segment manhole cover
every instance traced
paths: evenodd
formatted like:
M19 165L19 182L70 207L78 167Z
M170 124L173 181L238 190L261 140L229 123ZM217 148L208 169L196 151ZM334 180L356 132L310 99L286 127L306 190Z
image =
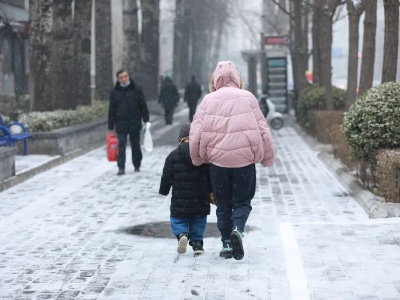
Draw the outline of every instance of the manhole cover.
M141 224L133 226L122 228L118 230L118 232L127 234L144 236L148 236L158 238L175 238L170 227L170 222L150 222L152 223ZM204 237L220 237L220 233L215 222L208 222L206 228ZM246 231L251 231L255 228L252 226L246 226Z

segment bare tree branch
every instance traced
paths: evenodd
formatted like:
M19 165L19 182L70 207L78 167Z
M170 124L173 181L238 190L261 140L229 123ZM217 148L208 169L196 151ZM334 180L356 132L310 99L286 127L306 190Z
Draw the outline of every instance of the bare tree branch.
M239 10L239 16L246 26L250 33L251 42L257 47L258 45L259 36L258 32L254 27L252 23L246 18L242 10Z
M340 20L345 19L343 18L347 17L347 14L345 15L342 14L344 7L345 2L341 1L338 1L336 5L333 9L334 11L334 15L337 16L333 18L333 23L335 23ZM339 7L339 9L337 12L337 8Z
M276 0L271 0L274 4L278 6L280 10L290 17L292 19L294 19L293 15L283 6Z

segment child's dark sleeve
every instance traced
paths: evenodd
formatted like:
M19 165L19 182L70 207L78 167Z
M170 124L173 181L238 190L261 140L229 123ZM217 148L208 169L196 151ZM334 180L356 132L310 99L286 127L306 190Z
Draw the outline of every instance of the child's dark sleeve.
M169 155L166 159L164 167L159 190L159 194L164 195L168 195L173 182L173 167L171 159L171 155Z

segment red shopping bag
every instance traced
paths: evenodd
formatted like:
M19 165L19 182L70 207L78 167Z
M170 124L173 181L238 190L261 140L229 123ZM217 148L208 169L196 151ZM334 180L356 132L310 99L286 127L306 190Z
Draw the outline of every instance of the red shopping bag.
M107 134L106 142L107 140L107 157L108 161L117 161L118 151L118 141L114 134L111 132Z

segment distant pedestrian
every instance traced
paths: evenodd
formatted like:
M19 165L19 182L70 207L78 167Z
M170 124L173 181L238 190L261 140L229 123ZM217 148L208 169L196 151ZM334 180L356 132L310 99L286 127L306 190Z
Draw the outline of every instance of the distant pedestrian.
M243 90L244 83L235 65L229 61L220 61L217 66L210 82L211 93L205 96L199 107L192 123L189 138L190 153L194 165L209 163L212 188L217 208L217 226L221 233L222 249L219 256L227 258L233 257L238 260L243 259L244 253L242 241L245 225L252 209L251 201L255 194L256 182L256 174L255 163L260 163L264 166L272 166L274 159L274 150L273 143L269 128L254 95L247 91Z
M129 135L132 153L132 160L135 172L139 172L142 159L142 154L140 144L140 134L142 126L142 122L149 123L149 113L144 94L142 88L134 83L126 70L121 70L116 73L117 79L115 87L110 95L110 101L108 119L108 127L110 131L116 130L118 141L118 154L117 163L119 170L117 175L125 175L125 170L126 154L127 136Z
M167 76L163 81L160 89L159 98L159 103L161 103L164 109L165 115L165 121L167 125L171 125L173 120L173 116L174 110L177 105L179 101L179 94L176 86L171 78Z
M194 114L195 114L198 101L202 94L202 91L200 86L196 81L194 76L191 77L191 82L186 85L184 97L184 101L188 103L189 111L189 118L190 122L192 122Z
M172 193L170 209L170 224L173 234L178 238L178 245L177 252L181 254L185 253L188 242L192 247L195 254L200 254L204 252L203 247L203 239L207 221L207 217L210 213L210 195L211 191L209 171L209 167L206 163L199 166L194 166L191 159L189 151L189 146L190 142L189 138L190 124L184 124L180 130L178 147L171 152L166 158L160 185L159 193L163 195L168 195L172 186Z

